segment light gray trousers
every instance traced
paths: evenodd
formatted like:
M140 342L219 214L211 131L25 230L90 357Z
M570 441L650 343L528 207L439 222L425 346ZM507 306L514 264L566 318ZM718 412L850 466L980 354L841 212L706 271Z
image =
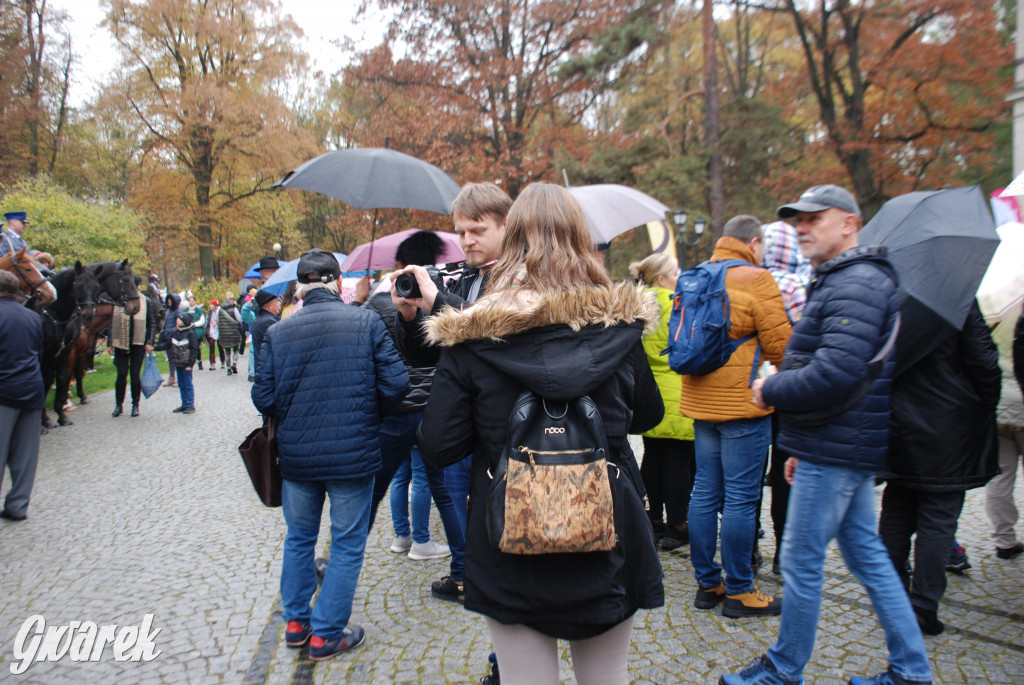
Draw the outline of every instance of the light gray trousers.
M523 625L505 625L485 616L486 623L496 652L502 685L558 685L558 641ZM628 685L628 653L634 616L593 638L569 641L574 672L579 685Z
M0 405L0 492L2 492L4 470L9 470L11 474L11 487L7 495L4 508L11 515L19 517L26 515L36 470L40 443L42 409L26 410Z
M1024 433L1000 430L998 434L998 445L999 465L1002 473L993 478L986 486L985 492L987 513L993 526L992 540L997 548L1010 548L1018 542L1014 528L1018 521L1018 510L1014 500L1014 490L1017 472L1024 460Z

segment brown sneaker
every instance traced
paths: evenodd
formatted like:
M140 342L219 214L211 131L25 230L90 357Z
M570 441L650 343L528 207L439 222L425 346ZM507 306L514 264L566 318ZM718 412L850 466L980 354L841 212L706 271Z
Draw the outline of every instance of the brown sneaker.
M718 585L712 588L704 588L699 586L694 601L694 607L700 609L711 609L718 605L725 597L725 583L721 581Z
M772 616L781 614L782 598L773 598L755 587L747 592L736 595L727 595L722 612L724 617L739 618L749 616Z

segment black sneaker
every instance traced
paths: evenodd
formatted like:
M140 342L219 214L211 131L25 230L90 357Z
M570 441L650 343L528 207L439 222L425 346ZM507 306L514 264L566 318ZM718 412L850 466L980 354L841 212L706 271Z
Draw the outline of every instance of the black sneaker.
M684 524L683 526L679 527L672 525L667 525L663 536L660 541L659 545L662 550L674 550L678 548L689 544L689 534L688 525Z
M172 410L172 413L183 413L185 409L186 408L182 405Z
M131 417L138 417L139 415L139 405L134 403L131 407L130 414Z
M1014 545L1007 548L996 548L996 554L998 558L1006 560L1010 559L1020 554L1024 553L1024 543L1018 542Z
M432 582L431 588L432 594L436 597L450 601L456 601L460 603L464 601L464 581L453 581L450 576L445 576L439 581Z
M705 588L698 586L694 602L694 607L700 609L712 609L725 599L725 587L724 582L720 582L718 585L712 588Z
M196 411L194 406L187 406L182 409L181 413L186 414L192 414Z
M500 685L500 675L496 655L493 651L489 656L488 659L490 667L490 672L485 676L480 679L480 685Z
M112 412L111 416L116 418L117 417L121 416L123 412L123 408L122 405L117 405L113 411Z

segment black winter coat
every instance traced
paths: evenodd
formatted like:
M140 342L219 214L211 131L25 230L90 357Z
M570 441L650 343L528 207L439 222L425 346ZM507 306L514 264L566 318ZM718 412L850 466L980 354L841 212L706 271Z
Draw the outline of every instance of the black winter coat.
M657 300L630 284L518 297L516 306L488 295L462 311L448 308L427 322L428 340L445 347L435 373L432 392L421 427L419 445L425 459L436 467L452 464L472 454L473 458L466 542L466 607L505 624L525 624L549 636L567 639L591 638L626 619L638 609L663 605L662 572L642 500L645 490L626 435L654 428L664 415L663 403L641 345L643 328L657 326L660 317ZM485 524L485 494L490 483L488 472L496 466L504 445L511 406L525 387L550 399L571 399L587 394L597 403L608 438L610 460L618 464L626 481L625 513L617 548L608 552L527 556L502 553L489 544Z
M1001 373L998 363L998 351L976 302L969 313L962 330L948 334L930 353L894 379L891 397L890 448L880 477L910 489L931 492L954 492L979 487L999 473L996 422L996 411L1001 389Z
M268 329L273 325L279 321L279 317L272 314L264 309L260 309L251 328L252 338L252 351L254 362L258 365L261 345Z

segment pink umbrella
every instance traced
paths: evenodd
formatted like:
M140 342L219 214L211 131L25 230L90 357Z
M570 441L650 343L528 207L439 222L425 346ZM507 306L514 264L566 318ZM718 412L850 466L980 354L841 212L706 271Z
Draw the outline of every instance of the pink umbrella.
M353 249L341 265L342 272L354 272L375 269L392 269L395 265L395 258L399 245L407 238L421 229L413 228L379 238L369 243L360 245ZM437 235L442 238L444 249L439 263L447 263L465 261L465 256L460 246L458 234L438 231Z

